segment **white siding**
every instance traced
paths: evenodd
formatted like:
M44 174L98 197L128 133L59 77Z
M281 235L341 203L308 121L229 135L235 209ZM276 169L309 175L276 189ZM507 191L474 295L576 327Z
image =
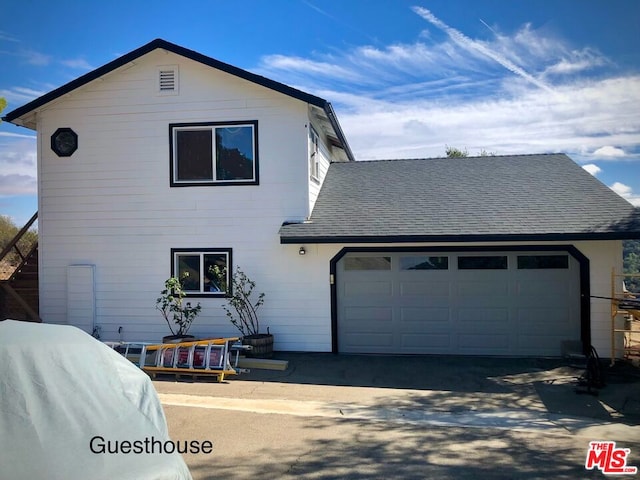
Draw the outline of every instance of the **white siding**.
M88 333L92 333L95 325L95 284L94 277L95 267L92 265L71 265L67 267L67 309L68 323L80 327Z
M292 294L287 272L291 257L279 243L278 230L284 220L302 220L308 213L307 104L174 55L156 52L137 60L136 64L89 84L38 113L40 162L39 179L39 211L41 279L41 315L46 322L65 323L72 321L67 305L66 268L73 264L95 264L96 324L102 328L103 339L116 339L121 326L124 339L156 341L169 331L154 304L171 267L170 248L199 248L214 247L233 248L233 264L240 266L255 280L267 299L262 312L263 324L278 335L276 348L291 347L291 339L303 338L300 349L320 350L327 337L298 314L305 302ZM260 186L169 187L169 123L228 121L257 119ZM192 330L195 334L228 335L237 333L225 318L220 299L202 299L203 310ZM79 149L69 158L58 158L49 147L50 135L59 127L71 127L79 136ZM156 89L157 65L179 65L180 95L160 96Z

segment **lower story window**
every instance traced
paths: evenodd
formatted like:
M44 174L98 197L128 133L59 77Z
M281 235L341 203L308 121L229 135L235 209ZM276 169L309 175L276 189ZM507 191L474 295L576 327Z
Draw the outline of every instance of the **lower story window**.
M230 282L229 275L231 268L231 256L232 250L227 248L215 249L184 249L176 248L171 250L172 258L172 275L180 279L186 294L192 296L223 296L227 294Z

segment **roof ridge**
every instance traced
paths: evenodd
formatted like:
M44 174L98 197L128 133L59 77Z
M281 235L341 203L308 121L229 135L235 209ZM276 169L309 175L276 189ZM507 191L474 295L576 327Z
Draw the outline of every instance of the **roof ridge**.
M568 157L567 153L559 152L554 153L540 153L518 154L487 155L470 156L460 157L424 157L402 158L374 159L369 159L359 160L349 163L364 163L387 162L419 161L436 160L453 160L476 159L482 159L514 157L530 157L553 156L564 156ZM337 163L343 163L342 161Z

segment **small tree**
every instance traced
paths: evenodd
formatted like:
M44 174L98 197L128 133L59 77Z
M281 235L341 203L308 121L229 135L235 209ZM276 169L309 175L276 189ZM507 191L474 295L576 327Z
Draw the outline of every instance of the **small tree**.
M467 149L461 150L457 148L449 146L446 146L446 150L445 150L447 158L457 158L468 157L468 151Z
M257 311L264 302L265 293L259 293L255 302L252 298L256 284L238 266L231 279L231 289L226 288L226 269L214 266L209 269L217 277L227 294L228 303L222 306L231 322L241 333L243 337L254 336L260 335L260 326Z
M166 321L172 334L176 336L181 336L186 335L192 323L200 312L201 308L200 302L193 308L190 302L185 302L186 293L184 292L182 282L177 277L171 277L164 282L165 287L161 292L161 296L156 299L156 307L161 313L163 317Z

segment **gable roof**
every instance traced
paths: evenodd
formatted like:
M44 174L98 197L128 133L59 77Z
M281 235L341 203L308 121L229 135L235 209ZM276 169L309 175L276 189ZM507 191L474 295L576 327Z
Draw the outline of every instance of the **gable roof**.
M640 209L635 208L563 154L528 155L374 161L364 161L331 164L309 222L283 225L280 230L281 243L440 242L611 239L640 238Z
M56 99L131 62L156 49L162 49L187 58L283 94L322 109L335 132L338 141L350 160L355 159L337 119L331 103L324 99L256 74L247 71L161 39L156 39L148 43L48 93L4 115L3 120L21 126L20 118Z

